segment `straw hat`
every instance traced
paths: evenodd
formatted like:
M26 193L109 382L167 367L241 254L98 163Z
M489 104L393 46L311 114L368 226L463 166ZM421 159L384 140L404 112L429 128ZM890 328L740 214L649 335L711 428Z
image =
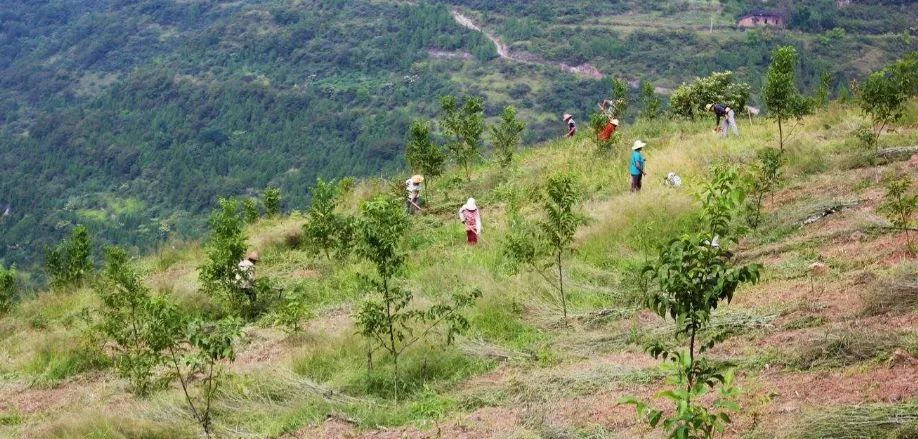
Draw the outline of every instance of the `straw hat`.
M259 253L255 251L254 251L252 252L251 252L247 255L246 259L253 262L257 262L260 260Z
M710 104L710 103L706 105L705 108L706 111L711 111L711 110L713 106L713 104Z
M609 122L614 125L617 126L619 125L619 120L617 119L613 119Z
M424 177L421 175L414 175L411 177L411 181L416 184L420 184L424 182Z
M572 118L572 115L567 113L566 112L563 116L563 121L565 121L565 122Z
M474 198L469 198L465 204L462 209L467 210L477 210L477 206L476 202Z
M637 150L641 149L646 146L646 143L641 141L642 140L636 140L633 145L632 150Z

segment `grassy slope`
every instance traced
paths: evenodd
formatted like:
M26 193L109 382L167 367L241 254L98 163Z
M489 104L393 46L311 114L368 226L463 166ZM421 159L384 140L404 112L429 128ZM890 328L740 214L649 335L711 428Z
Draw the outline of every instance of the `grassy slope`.
M486 164L476 169L470 184L445 176L434 182L430 212L418 218L408 243L412 251L404 283L423 301L434 301L463 285L481 288L484 296L469 313L473 328L457 345L439 353L435 346L421 346L409 353L404 368L412 396L398 407L389 401L385 362L377 359L375 373L366 376L363 342L354 334L351 316L359 297L356 274L369 268L356 261L337 263L288 246L303 220L297 215L258 223L250 228L250 243L264 254L261 272L288 288L300 288L317 306L303 333L290 336L264 323L248 327L218 403L217 426L225 437L429 437L441 428L444 437L632 437L644 433L630 409L615 404L625 394L650 396L663 385L654 360L641 352L640 343L655 338L667 339L671 325L634 307L633 269L651 256L648 248L690 227L697 204L690 194L712 162L748 163L756 148L776 144L771 122L742 123L743 137L725 142L712 137L708 123L671 122L624 126L625 144L638 137L647 141L649 179L640 195L629 195L623 147L613 156L596 155L587 137L553 142L523 152L517 169L504 173ZM713 353L741 364L744 412L727 434L732 437L783 437L809 430L795 428L803 413L816 413L809 431L820 431L854 417L845 409L866 403L884 404L870 412L884 414L894 409L915 414L918 368L893 354L896 350L918 355L918 313L914 301L915 259L906 255L904 237L889 232L875 210L883 192L879 176L916 170L916 160L866 168L850 137L863 120L853 109L838 106L806 120L791 142L786 184L768 203L766 224L741 242L738 258L766 264L762 283L744 289L717 319L738 333ZM21 304L0 320L0 437L189 437L196 434L175 387L140 401L125 392L125 383L113 375L103 354L92 349L80 333L95 302L90 290L45 293ZM573 309L572 328L560 328L559 312L539 275L509 273L501 255L507 201L560 170L577 173L587 196L583 210L592 220L577 236L578 253L569 263ZM138 261L153 288L173 295L183 307L206 309L210 304L194 290L201 249L193 242ZM467 248L453 211L468 196L476 196L484 212L483 245ZM902 129L883 138L885 145L914 145L918 139L914 102ZM348 196L347 210L383 188L382 182L364 181ZM800 226L804 218L831 205L849 202L858 204L810 225ZM665 189L659 181L670 170L678 171L688 183L682 190ZM816 259L829 263L829 274L810 284L806 267Z

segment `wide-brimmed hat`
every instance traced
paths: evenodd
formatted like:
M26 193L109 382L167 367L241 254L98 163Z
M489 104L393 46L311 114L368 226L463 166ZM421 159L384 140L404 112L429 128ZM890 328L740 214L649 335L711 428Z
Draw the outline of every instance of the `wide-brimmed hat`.
M706 111L710 111L713 106L713 104L712 104L708 103L710 104L706 104L705 109Z
M476 202L474 198L469 198L463 207L464 210L477 210L477 206Z
M646 143L641 141L642 140L636 140L633 145L632 149L634 150L638 150L641 149L646 146Z
M614 118L609 122L612 124L616 126L618 126L620 122L619 121L618 119L614 119Z
M410 180L414 183L419 184L424 182L424 178L423 176L418 174L419 175L413 175Z
M563 116L563 121L565 121L566 123L567 120L572 118L572 115L567 113L566 112Z
M246 258L247 259L253 262L258 262L260 259L259 253L255 251L253 251L248 254Z

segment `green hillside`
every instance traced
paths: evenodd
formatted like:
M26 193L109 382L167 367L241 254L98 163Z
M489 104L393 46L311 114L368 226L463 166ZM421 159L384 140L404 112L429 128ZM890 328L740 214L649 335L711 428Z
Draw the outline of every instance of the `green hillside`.
M197 237L216 198L223 195L257 197L268 185L282 188L288 211L305 207L315 176L376 175L402 168L401 149L411 119L436 115L438 97L448 93L485 95L487 116L494 119L506 104L515 104L529 123L527 142L543 140L559 134L558 114L571 110L582 120L608 88L606 81L571 75L554 64L590 62L604 72L668 88L713 70L732 69L755 86L773 47L790 42L804 50L801 82L809 88L823 70L831 74L836 89L914 48L915 8L914 2L861 2L833 13L816 0L787 6L795 19L790 30L739 32L730 25L737 15L758 2L629 1L449 2L257 0L244 2L155 0L125 1L31 0L11 3L0 10L0 141L0 206L11 208L0 220L0 261L29 269L42 262L43 247L60 240L75 224L85 224L100 239L138 250L158 247L163 240ZM456 7L516 52L532 55L534 64L502 60L484 35L458 26L449 14Z
M640 267L653 260L668 240L698 230L703 219L699 194L718 165L749 172L759 150L778 145L773 121L739 121L743 136L722 141L710 132L710 121L641 121L621 127L622 138L611 152L598 151L588 134L543 143L521 152L514 167L504 170L489 162L476 165L468 182L460 169L451 169L427 188L425 211L413 217L392 216L408 227L398 240L405 264L393 279L397 286L415 294L412 310L450 301L451 295L479 289L482 295L463 311L469 326L447 347L443 327L402 353L400 381L393 381L391 356L376 349L371 370L367 368L367 342L357 324L377 274L362 252L329 257L305 244L303 213L260 219L244 228L247 243L241 250L259 250L258 277L270 282L261 314L248 320L234 345L235 360L217 362L221 380L213 401L215 437L328 438L576 438L661 437L636 419L633 407L618 404L627 395L649 398L667 387L665 368L642 349L650 343L676 343L674 323L643 309ZM741 286L732 301L714 312L712 331L723 340L706 354L716 362L736 363L740 406L725 434L725 438L912 437L918 422L918 383L915 285L916 261L902 232L892 229L882 209L888 179L916 173L915 156L874 160L851 134L866 122L855 107L837 102L800 122L788 143L781 182L765 200L762 224L728 244L736 264L763 264L758 284ZM105 319L99 293L110 290L99 287L63 287L19 302L0 321L0 436L39 438L200 438L178 381L173 378L144 398L131 395L128 381L115 375L114 345L100 340L99 324ZM533 197L559 171L571 175L583 200L574 211L587 219L574 236L574 253L565 257L570 316L565 326L556 294L539 273L511 265L506 249L522 218L537 222L546 212ZM225 303L206 293L198 271L214 254L212 244L190 243L130 261L145 286L190 315L219 318L231 312ZM380 196L403 191L384 180L367 179L348 189L334 212L366 218ZM915 145L918 140L918 102L909 102L905 117L881 137L881 148ZM634 139L645 139L648 175L641 193L628 193L627 148ZM479 201L484 225L480 246L469 247L455 211L471 195ZM686 183L678 189L661 183L668 171L677 171ZM198 373L188 383L199 389L203 375ZM811 269L815 262L827 264L824 273ZM171 377L165 365L154 376Z

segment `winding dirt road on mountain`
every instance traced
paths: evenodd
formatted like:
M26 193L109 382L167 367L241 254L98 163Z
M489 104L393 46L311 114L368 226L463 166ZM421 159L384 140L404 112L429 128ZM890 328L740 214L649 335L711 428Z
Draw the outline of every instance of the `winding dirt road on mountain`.
M493 34L485 31L474 23L471 19L457 10L450 10L455 21L460 25L468 29L481 33L495 45L498 55L502 59L514 62L533 65L540 65L560 69L579 76L595 79L601 79L604 75L594 66L588 63L585 63L578 66L573 66L563 63L553 62L540 59L535 54L525 53L514 54L510 51L509 47Z

